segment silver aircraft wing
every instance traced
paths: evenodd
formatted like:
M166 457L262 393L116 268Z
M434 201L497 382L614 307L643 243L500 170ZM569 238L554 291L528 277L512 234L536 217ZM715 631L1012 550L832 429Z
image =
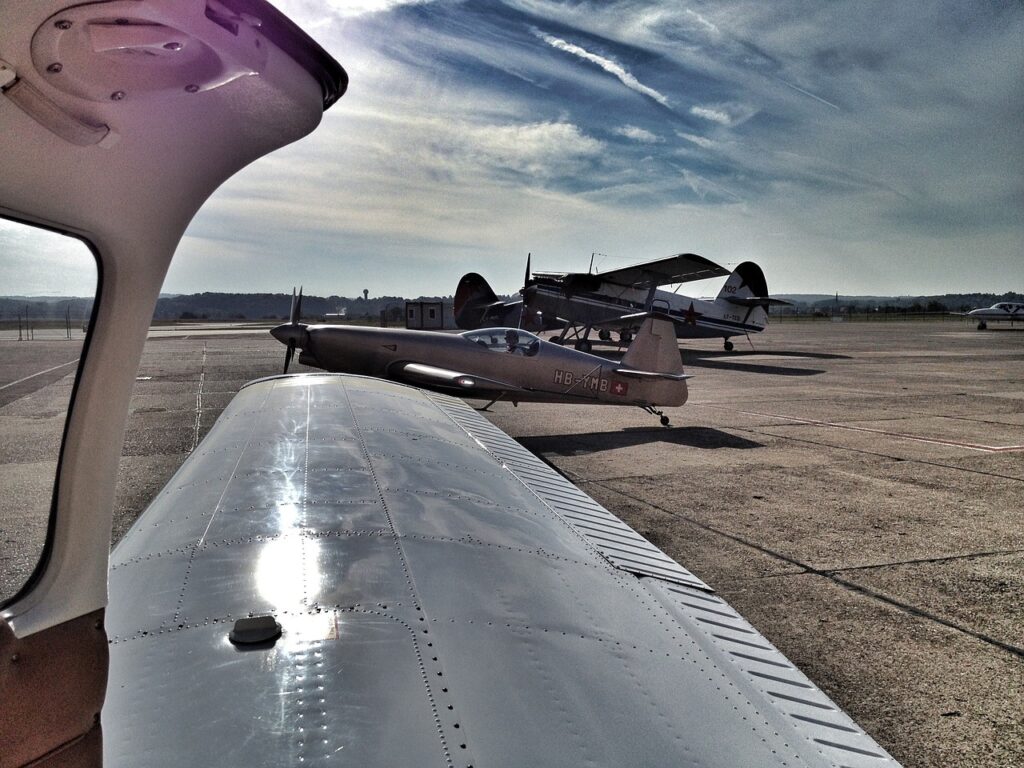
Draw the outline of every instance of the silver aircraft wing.
M467 389L491 389L509 392L521 392L526 391L521 386L488 378L425 364L410 362L396 365L390 375L413 384L441 387L448 387L454 390Z
M246 385L113 553L107 621L112 666L102 724L106 766L252 765L466 766L887 766L893 760L761 635L706 585L459 400L380 380L346 375L316 374L272 377ZM270 630L261 642L235 645L243 617L263 617Z

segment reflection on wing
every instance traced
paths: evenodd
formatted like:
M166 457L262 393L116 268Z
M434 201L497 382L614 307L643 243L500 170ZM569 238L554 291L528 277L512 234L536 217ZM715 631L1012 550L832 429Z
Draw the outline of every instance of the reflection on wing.
M730 271L703 257L695 254L679 254L671 257L613 270L598 275L605 282L628 287L644 289L666 285L693 281L729 275Z
M429 365L409 362L401 365L394 374L396 378L416 384L439 387L450 387L454 389L492 389L510 392L525 391L520 386L475 375L463 373Z
M806 765L885 766L893 761L761 635L695 577L459 400L379 380L343 375L278 376L243 387L204 440L113 553L107 626L112 639L109 695L103 714L105 765L299 765L408 766L675 765L728 766ZM272 646L240 651L227 640L236 618L271 613L284 632Z

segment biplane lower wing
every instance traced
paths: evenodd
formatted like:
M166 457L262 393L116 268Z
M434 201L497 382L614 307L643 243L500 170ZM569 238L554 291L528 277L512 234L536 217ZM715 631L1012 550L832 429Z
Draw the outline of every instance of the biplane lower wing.
M110 578L111 671L103 722L105 766L258 765L458 766L663 765L741 766L804 765L880 766L893 764L887 754L700 579L679 565L459 400L376 379L329 374L273 377L243 387L199 446L113 552ZM228 639L237 619L271 615L282 633L250 646Z

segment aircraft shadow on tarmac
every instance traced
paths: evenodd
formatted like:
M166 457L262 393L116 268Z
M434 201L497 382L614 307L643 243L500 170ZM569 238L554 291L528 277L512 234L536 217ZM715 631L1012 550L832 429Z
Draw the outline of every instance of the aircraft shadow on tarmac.
M809 368L760 363L749 363L742 361L745 356L769 356L832 359L850 359L845 355L827 353L763 352L755 351L745 352L741 351L737 352L693 350L681 350L684 365L687 369L694 368L714 369L786 376L811 376L823 374L825 370Z
M717 429L706 427L677 427L673 428L653 427L633 427L620 430L590 433L581 433L558 435L547 435L518 438L521 444L535 454L551 454L561 456L576 456L652 443L661 443L703 449L717 449L721 448L744 449L761 448L762 444Z
M769 356L785 358L838 359L851 359L849 355L816 352L772 351L753 351L697 350L684 348L680 350L682 359L685 367L726 370L754 373L788 376L813 376L825 373L823 369L818 369L759 363L748 363L742 361L744 357L756 356L761 357ZM616 350L593 353L611 360L620 360L623 352Z

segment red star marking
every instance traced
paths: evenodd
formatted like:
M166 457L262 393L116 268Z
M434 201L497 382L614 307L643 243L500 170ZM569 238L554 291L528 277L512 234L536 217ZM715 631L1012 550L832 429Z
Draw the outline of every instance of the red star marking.
M612 393L618 396L625 396L628 391L628 384L621 382L615 382L611 387Z

